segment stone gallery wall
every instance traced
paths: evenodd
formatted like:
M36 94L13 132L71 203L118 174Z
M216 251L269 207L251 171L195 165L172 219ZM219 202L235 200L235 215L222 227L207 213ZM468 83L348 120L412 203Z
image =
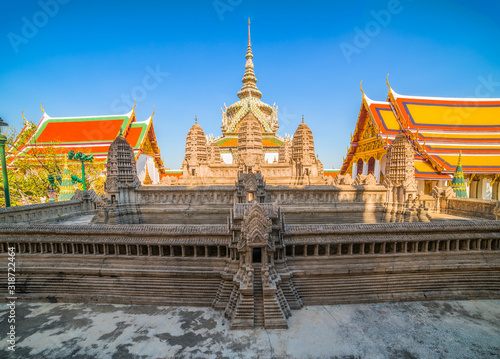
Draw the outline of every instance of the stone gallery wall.
M412 300L489 298L500 297L500 221L450 221L435 223L402 223L342 225L291 225L284 227L283 240L286 250L287 264L293 274L293 282L300 296L306 305Z
M0 257L7 257L7 247L14 247L16 254L16 288L19 300L36 301L104 302L167 305L211 305L219 286L221 272L224 268L228 254L229 233L226 226L110 226L6 225L1 227ZM7 284L2 278L2 284Z
M451 221L435 223L405 223L338 225L286 225L280 229L282 239L274 238L277 242L273 263L276 268L275 276L270 279L279 285L278 291L283 297L277 299L284 308L273 307L285 317L286 311L302 305L432 299L500 298L500 221ZM234 280L228 267L242 262L231 247L231 233L228 226L156 226L144 225L122 226L83 226L1 225L0 257L7 257L7 247L14 246L16 253L16 273L19 300L38 301L85 301L146 304L219 306L223 310L225 301L230 304L234 286L223 285ZM243 216L248 209L242 208L235 216ZM279 213L270 204L266 212ZM254 315L253 303L245 315ZM230 313L244 313L243 309L234 308ZM6 285L6 277L0 283Z

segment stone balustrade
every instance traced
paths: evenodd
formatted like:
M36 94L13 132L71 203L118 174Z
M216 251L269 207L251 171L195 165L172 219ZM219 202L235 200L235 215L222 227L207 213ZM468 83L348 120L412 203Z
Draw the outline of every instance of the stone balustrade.
M54 202L4 208L0 208L0 224L17 223L40 223L65 219L70 217L87 213L89 214L93 213L94 209L92 204L85 201L71 200L70 201Z
M267 191L266 202L277 202L284 205L289 204L295 205L299 203L316 204L326 204L336 202L347 202L384 203L386 197L387 189L383 186L360 186L341 185L337 186L308 186L299 188L276 186L266 186Z
M445 200L444 208L444 212L448 214L460 216L485 218L493 220L497 218L495 214L495 209L500 207L500 201L492 200L473 199L455 198Z
M166 187L154 186L149 187L145 186L141 186L137 191L138 204L194 204L198 205L209 204L215 204L232 205L234 198L234 186L219 186L192 188L177 186L170 186Z

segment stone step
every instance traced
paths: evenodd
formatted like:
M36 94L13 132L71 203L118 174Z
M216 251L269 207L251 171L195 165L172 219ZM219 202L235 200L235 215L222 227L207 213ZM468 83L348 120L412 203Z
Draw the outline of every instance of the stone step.
M263 291L261 273L261 269L257 267L254 267L253 289L254 291L254 327L264 327L264 315L265 313L264 308Z

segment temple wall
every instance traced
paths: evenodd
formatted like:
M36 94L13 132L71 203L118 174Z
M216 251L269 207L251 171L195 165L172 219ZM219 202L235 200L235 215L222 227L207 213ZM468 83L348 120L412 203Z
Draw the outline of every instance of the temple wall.
M185 204L208 205L228 205L232 207L234 199L234 186L216 186L190 187L192 188L181 186L142 186L137 191L138 204L142 205L147 204Z
M16 253L16 284L19 300L32 301L66 301L208 306L212 304L222 283L222 275L228 259L231 234L226 226L69 226L1 225L0 249L1 266L6 270L7 247L14 246ZM306 305L411 300L485 298L500 298L500 221L478 221L454 221L435 223L408 223L337 225L286 225L283 232L284 258L294 286ZM0 279L0 285L7 285L7 277Z
M160 183L160 175L159 170L155 167L154 157L144 154L140 154L138 158L136 164L138 180L142 183L144 180L146 172L146 165L147 167L149 175L154 185Z
M450 199L447 199L442 207L445 213L453 215L469 217L476 217L490 219L495 220L499 214L495 214L495 209L499 213L500 206L500 202L496 200L468 199L462 198L454 198Z
M360 224L355 225L287 226L284 233L285 252L295 287L305 305L315 305L391 301L486 298L500 298L500 221L463 221L442 223L397 223L372 225Z
M14 247L16 254L16 289L18 300L31 301L108 302L113 303L169 305L191 305L210 306L215 297L220 283L220 273L224 268L228 254L229 233L226 226L150 226L146 228L138 226L11 226L0 226L3 235L0 242L0 258L4 258L2 266L6 269L7 247ZM2 285L7 285L6 279L1 278Z
M69 201L53 202L21 206L17 206L5 208L0 208L0 223L40 223L52 221L63 220L72 217L84 214L91 214L95 211L92 203L84 201L74 200Z
M312 204L324 204L349 202L368 203L384 203L387 190L384 186L355 186L345 185L333 186L325 185L323 186L299 186L295 187L275 186L266 186L266 202L277 202L281 205L294 205L300 203L305 205Z

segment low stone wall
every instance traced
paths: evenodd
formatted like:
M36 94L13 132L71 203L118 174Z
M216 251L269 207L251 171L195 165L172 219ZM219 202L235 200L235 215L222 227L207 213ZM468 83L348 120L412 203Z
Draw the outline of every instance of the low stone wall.
M0 224L19 223L40 223L66 219L78 215L94 213L94 209L83 201L75 200L71 200L69 201L55 202L5 208L0 208Z
M453 215L469 217L473 217L489 219L493 220L497 219L498 214L495 215L495 208L498 212L500 205L500 201L493 200L471 199L455 198L445 200L444 211L445 213Z

